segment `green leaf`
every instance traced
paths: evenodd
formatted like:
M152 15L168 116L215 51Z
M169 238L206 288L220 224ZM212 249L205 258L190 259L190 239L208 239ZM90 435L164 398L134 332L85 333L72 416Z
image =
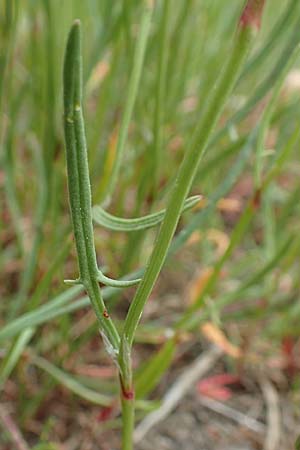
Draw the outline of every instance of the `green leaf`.
M1 388L10 375L17 363L24 349L32 337L34 332L34 328L27 328L21 333L13 344L11 348L7 353L5 357L2 362L0 370L0 388Z
M99 272L94 240L92 217L92 198L89 171L87 145L85 133L85 124L82 109L82 65L81 42L81 29L80 20L75 20L70 30L65 53L63 76L64 96L64 122L69 200L79 271L79 277L88 295L102 333L108 338L116 351L119 349L120 338L112 320L106 313L106 309L97 278Z
M66 309L66 304L76 299L77 296L84 288L76 286L71 288L55 297L53 300L31 312L25 314L7 323L0 331L0 341L11 338L26 328L35 326L42 323L47 322L53 318L59 316L62 310ZM90 303L86 297L83 299L79 300L81 307L88 305ZM77 303L74 301L73 305ZM72 306L72 304L67 306Z
M121 288L130 287L138 284L141 280L141 278L129 280L117 280L110 278L106 276L99 270L97 280L105 285L117 288Z
M164 219L166 210L164 209L158 212L137 218L127 219L114 216L104 210L101 206L98 205L93 207L93 220L98 224L108 229L116 231L130 232L135 231L148 229L156 226L160 224ZM183 211L186 211L194 207L202 199L202 195L197 195L191 197L186 200L184 206Z
M41 369L45 371L61 384L80 397L90 402L104 406L111 406L112 398L106 395L97 392L85 386L79 382L76 378L62 370L58 368L47 360L41 357L35 356L32 359L32 363Z

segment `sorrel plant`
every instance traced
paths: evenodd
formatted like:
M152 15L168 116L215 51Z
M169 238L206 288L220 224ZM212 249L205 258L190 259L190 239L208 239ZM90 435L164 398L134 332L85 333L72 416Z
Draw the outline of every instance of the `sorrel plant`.
M120 384L120 396L122 408L123 431L122 436L122 450L129 450L133 449L133 441L135 392L133 382L131 352L136 330L147 301L164 263L181 214L198 169L202 157L209 143L210 138L226 103L240 74L259 28L263 7L263 0L248 0L240 18L230 54L223 70L207 98L205 107L180 167L169 198L152 252L141 279L127 280L112 280L104 275L99 268L96 254L92 222L93 218L92 203L82 102L82 75L81 32L80 21L75 21L69 34L65 55L64 70L64 121L70 206L74 234L78 260L79 276L73 283L82 285L87 294L97 318L100 332L108 352L118 368ZM142 38L137 50L137 63L129 93L130 102L125 114L117 157L109 186L108 195L112 195L120 167L127 132L140 74L140 69L146 37L149 30L151 13L154 6L153 2L145 2L145 15ZM109 308L104 302L99 282L116 287L138 285L127 315L120 335L110 315ZM122 219L114 218L113 222L122 225Z

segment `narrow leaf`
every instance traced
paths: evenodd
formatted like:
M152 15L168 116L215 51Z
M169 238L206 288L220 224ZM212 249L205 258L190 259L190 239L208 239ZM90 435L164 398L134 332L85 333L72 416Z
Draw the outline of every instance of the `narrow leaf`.
M98 205L93 207L93 218L96 223L106 228L116 231L121 231L130 232L134 231L143 230L154 227L158 225L163 221L165 214L166 210L164 209L156 213L151 214L136 218L129 219L117 217L112 215L104 210L101 206ZM187 199L184 205L183 212L188 210L192 208L199 203L202 198L200 194Z
M109 406L112 402L112 398L103 394L101 394L85 386L79 382L76 378L62 370L58 368L47 360L41 357L33 356L32 363L41 369L45 371L61 384L68 388L72 392L82 398L90 402L101 405L105 406Z
M27 328L20 334L3 360L1 365L0 372L0 389L9 377L11 373L15 367L24 349L30 340L34 332L33 328Z

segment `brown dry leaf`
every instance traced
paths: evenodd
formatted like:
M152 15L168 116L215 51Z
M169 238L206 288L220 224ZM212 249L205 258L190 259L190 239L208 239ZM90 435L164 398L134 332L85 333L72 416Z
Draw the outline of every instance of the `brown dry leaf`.
M86 365L84 365L76 366L74 370L76 374L88 377L95 378L107 378L109 379L115 376L116 376L116 367L108 366L98 366L90 364Z
M192 281L189 286L188 291L188 304L193 304L199 297L203 291L209 280L213 272L213 268L211 267L207 267L202 270Z
M224 351L225 353L234 358L238 358L242 356L241 350L237 347L230 343L225 335L216 325L211 322L206 322L201 326L201 330L204 335L209 341L213 343Z
M187 245L193 245L200 242L202 236L200 231L197 231L193 232L187 241Z
M300 91L300 70L298 69L294 69L290 71L286 78L284 85L285 92L288 94L294 94L296 91L296 93Z
M195 205L193 209L195 210L199 210L204 209L207 205L208 201L207 200L204 196L202 196L198 203Z
M223 198L218 201L217 205L217 209L223 212L240 212L242 209L242 203L239 199L231 197L227 197L229 198ZM201 209L205 208L207 205L208 201L204 196L194 208L198 210Z
M230 240L227 234L222 231L215 229L212 228L207 231L206 234L199 232L201 231L197 231L193 232L187 242L188 245L192 245L200 242L204 237L215 244L217 248L217 256L219 257L223 255L227 248L229 244ZM198 206L197 204L196 209Z
M242 207L240 200L235 198L223 198L219 200L217 206L220 211L227 212L240 212Z
M230 240L227 234L219 230L215 229L209 229L207 232L207 239L211 241L216 244L217 250L217 254L218 256L222 256L224 254L228 247Z

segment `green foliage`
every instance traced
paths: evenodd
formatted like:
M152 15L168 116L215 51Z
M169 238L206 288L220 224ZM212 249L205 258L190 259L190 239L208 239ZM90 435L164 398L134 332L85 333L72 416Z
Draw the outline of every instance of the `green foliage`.
M104 227L114 231L133 232L131 231L145 230L156 226L160 224L164 219L165 214L165 210L164 210L138 218L126 219L117 217L112 215L108 213L100 206L93 206L93 218L96 223ZM197 195L186 199L183 208L183 212L188 210L194 207L201 200L201 196Z
M224 328L233 321L257 329L263 324L261 338L275 347L286 334L299 335L298 325L300 316L298 263L300 244L298 234L299 212L299 158L295 151L299 144L299 100L288 74L298 74L300 9L298 0L267 0L262 30L251 49L253 34L249 28L235 27L241 12L241 1L228 6L224 1L147 2L99 0L63 2L57 0L41 2L2 1L0 56L1 79L0 86L1 199L0 237L3 250L0 255L1 279L0 341L1 345L0 377L2 393L6 392L8 378L22 386L15 408L26 438L27 425L50 393L54 395L62 384L70 410L76 409L76 399L109 407L121 389L126 435L123 440L128 443L134 423L132 394L135 387L135 406L143 415L157 404L142 399L155 395L155 389L171 367L177 352L183 349L179 335L189 329L191 342L199 338L195 330L216 313ZM183 299L176 311L165 313L160 284L152 291L161 272L186 283L198 269L211 268L210 279L188 306ZM86 352L92 352L94 364L111 366L105 350L114 355L115 367L121 374L121 388L113 374L108 381L77 376L74 367L88 360ZM74 247L67 197L64 143L62 121L62 70L64 50L69 26L79 16L83 38L81 44L79 22L73 26L65 55L64 86L65 130L67 145L69 190L75 243ZM158 312L154 321L138 323L151 293ZM228 238L225 250L219 254L208 239L213 228ZM220 203L237 195L239 212L220 212ZM142 354L139 367L131 369L131 345L138 343L135 351ZM39 393L33 399L29 388L31 377L39 382ZM63 279L73 277L79 267L78 286L65 286ZM244 181L251 179L245 198L239 192ZM56 447L41 438L40 448ZM144 343L151 356L144 361ZM91 304L96 314L94 322L89 313ZM105 342L96 340L98 327ZM201 241L189 240L200 233ZM263 308L257 299L264 299Z

